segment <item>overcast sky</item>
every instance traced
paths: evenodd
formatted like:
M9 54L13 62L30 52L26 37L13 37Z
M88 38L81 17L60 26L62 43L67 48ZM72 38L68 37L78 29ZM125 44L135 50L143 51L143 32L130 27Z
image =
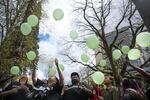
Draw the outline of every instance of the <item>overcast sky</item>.
M48 70L48 66L53 66L53 61L56 56L58 58L60 63L63 64L64 64L65 68L64 73L66 83L67 82L69 82L71 72L76 71L78 72L80 69L81 65L75 64L71 64L70 66L67 62L63 62L64 58L59 54L63 52L63 39L70 40L69 34L71 30L76 30L76 28L72 26L72 22L74 17L72 10L73 10L72 5L72 1L70 0L47 0L50 1L44 4L43 5L43 16L40 22L39 39L40 37L39 48L39 55L40 57L38 74L37 74L40 79L44 79L48 77L47 74ZM63 19L59 21L55 21L53 17L53 10L57 8L59 8L63 10L64 12L64 17ZM79 60L78 54L79 56L82 51L79 50L81 49L77 47L76 44L73 44L73 48L71 49L77 57Z
M64 62L64 59L66 59L59 54L65 52L64 49L64 39L69 41L70 40L69 34L71 30L76 30L78 33L78 30L74 23L73 23L75 18L82 16L76 13L76 14L73 12L74 8L74 4L73 0L47 0L48 2L43 4L42 7L43 11L42 12L42 17L40 21L40 25L39 36L40 40L39 45L39 53L40 59L39 64L38 77L42 79L44 79L48 77L47 73L48 71L48 66L53 66L54 63L53 62L56 57L58 58L60 63L63 64L64 64L65 68L64 74L66 83L70 78L70 76L71 72L76 71L78 72L82 66L77 64L72 64L70 65L66 62ZM120 5L120 0L113 0L113 11L111 11L111 15L108 18L109 23L106 28L106 31L109 32L113 31L117 22L119 21L121 12L118 11L122 8L118 8L122 5ZM53 17L53 12L55 8L59 8L63 10L64 12L64 17L63 19L59 21L55 21ZM73 53L74 57L80 60L80 55L85 51L83 51L74 43L70 49L71 52ZM124 21L121 25L121 27L128 25ZM80 1L84 1L82 0L77 0Z

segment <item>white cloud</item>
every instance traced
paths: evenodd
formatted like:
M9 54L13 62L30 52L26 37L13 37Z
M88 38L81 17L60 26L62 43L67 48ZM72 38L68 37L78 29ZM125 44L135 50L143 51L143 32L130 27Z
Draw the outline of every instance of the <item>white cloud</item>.
M61 61L63 61L62 55L61 57L59 54L60 52L64 52L63 49L63 43L62 39L70 39L69 36L70 31L73 29L76 29L71 26L73 18L73 14L72 9L73 9L71 3L73 1L69 0L51 0L51 1L43 5L44 14L45 12L48 16L48 18L42 18L40 24L40 31L39 29L40 34L49 34L50 36L51 37L49 41L40 41L39 44L39 52L40 60L38 66L39 68L38 72L38 76L39 78L44 79L48 77L47 73L48 71L48 65L53 65L54 63L54 58L58 58L60 62L60 63L64 64L65 68L64 72L63 72L65 77L65 81L67 84L70 80L70 74L75 71L77 72L80 70L80 66L77 64L73 64L69 65L66 63ZM63 19L59 21L55 21L53 17L53 10L57 8L61 8L64 12L64 17ZM80 58L76 55L79 55L79 53L74 51L77 51L77 46L76 48L75 44L72 52L74 52L74 56L78 59Z
M51 33L58 37L61 37L65 35L68 35L69 31L70 33L71 27L71 22L73 15L72 17L71 11L72 13L72 8L70 4L70 0L51 0L47 5L46 3L46 7L44 4L43 10L44 8L44 12L45 10L48 16L48 18L46 19L42 19L45 25L46 24L48 26L47 29L49 31L51 31ZM63 10L64 11L64 15L63 19L59 21L55 21L53 17L53 13L54 9L57 9L55 8L59 8Z

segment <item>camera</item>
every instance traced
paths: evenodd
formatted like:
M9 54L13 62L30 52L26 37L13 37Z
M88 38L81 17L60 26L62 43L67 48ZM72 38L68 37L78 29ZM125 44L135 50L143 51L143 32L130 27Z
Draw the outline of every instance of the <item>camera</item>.
M27 96L30 100L34 100L32 99L37 100L41 100L45 98L48 94L49 91L53 89L53 87L43 86L38 87L40 88L34 87L32 92L28 93Z

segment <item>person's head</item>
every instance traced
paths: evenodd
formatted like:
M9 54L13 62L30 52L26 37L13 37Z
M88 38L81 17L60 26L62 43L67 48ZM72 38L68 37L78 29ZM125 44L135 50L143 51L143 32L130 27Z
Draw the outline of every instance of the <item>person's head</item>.
M19 83L23 85L26 84L27 84L28 80L27 76L23 75L22 75L19 80Z
M80 78L78 73L77 72L73 72L71 75L71 80L72 84L76 84L80 82Z
M56 76L50 76L47 81L48 86L49 85L56 84L57 80Z
M108 85L112 84L112 78L109 76L105 76L104 83L107 87Z

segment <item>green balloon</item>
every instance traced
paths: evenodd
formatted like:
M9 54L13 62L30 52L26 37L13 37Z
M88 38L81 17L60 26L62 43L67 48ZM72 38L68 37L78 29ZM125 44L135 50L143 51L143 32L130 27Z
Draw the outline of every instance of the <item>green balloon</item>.
M59 66L62 72L63 70L64 72L64 65L63 64L59 64Z
M131 49L128 53L128 58L131 60L136 60L140 58L140 51L137 49Z
M136 43L142 47L146 47L150 46L150 33L148 32L143 32L139 34L138 34L136 38Z
M11 66L10 73L13 75L19 75L20 71L19 67L17 66L13 66L12 68Z
M64 16L64 12L59 8L58 8L54 10L53 15L53 16L56 21L61 20Z
M100 67L97 67L101 70L104 70L105 68L100 66L99 64Z
M86 54L82 54L81 56L81 60L86 63L89 61L89 56Z
M57 72L56 67L52 67L51 68L50 67L48 72L49 76L55 76L56 72Z
M33 27L37 25L39 21L38 22L38 17L34 15L30 15L27 19L27 23L32 27Z
M114 50L112 54L114 59L116 60L120 59L120 58L122 54L120 50L119 49L115 49L117 50Z
M30 61L34 60L36 57L36 53L33 51L28 51L30 52L26 53L27 57Z
M98 71L95 72L95 73L91 75L91 76L93 80L96 84L101 85L104 81L104 74L102 72Z
M70 33L70 38L71 36L72 40L76 40L74 39L78 38L78 33L74 30L73 29Z
M31 33L32 29L30 25L27 23L23 23L20 28L21 31L23 35L29 35L27 34Z
M124 54L128 54L128 53L130 49L128 46L122 46L122 48L121 49Z
M95 50L99 48L100 41L99 40L97 36L93 35L94 36L89 36L86 41L86 44L88 48Z
M100 64L99 65L103 67L106 66L107 63L106 60L100 60Z

